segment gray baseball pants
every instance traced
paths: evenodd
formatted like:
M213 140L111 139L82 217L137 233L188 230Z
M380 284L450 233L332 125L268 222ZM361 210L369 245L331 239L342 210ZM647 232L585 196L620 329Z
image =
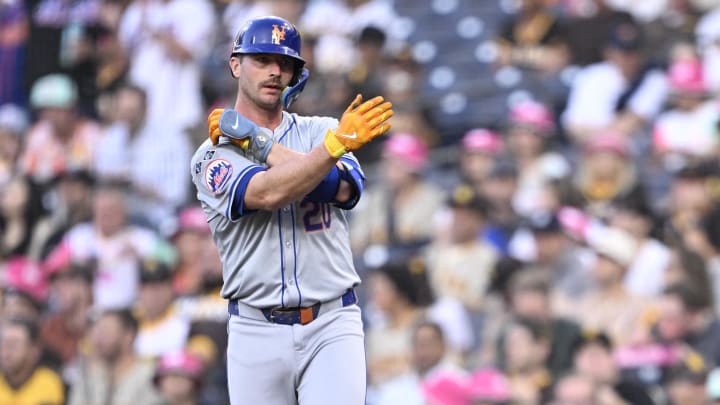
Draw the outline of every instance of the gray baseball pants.
M228 322L227 372L230 401L232 405L361 405L365 403L366 387L366 365L363 328L360 307L353 305L329 310L324 314L321 306L319 317L308 324L285 325L268 322L259 310L241 305L240 315L231 315Z

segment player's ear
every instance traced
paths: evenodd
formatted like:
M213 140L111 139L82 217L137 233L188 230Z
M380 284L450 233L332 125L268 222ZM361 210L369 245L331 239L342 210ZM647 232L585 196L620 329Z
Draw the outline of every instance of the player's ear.
M241 56L232 56L229 61L229 68L232 76L236 79L239 77L240 72L240 68Z

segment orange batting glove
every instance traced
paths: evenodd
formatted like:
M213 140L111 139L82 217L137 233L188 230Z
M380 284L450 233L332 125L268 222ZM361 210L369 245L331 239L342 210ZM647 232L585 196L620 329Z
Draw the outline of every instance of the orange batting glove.
M392 125L386 121L394 115L391 102L385 102L383 97L379 96L363 103L361 94L357 96L342 115L337 129L328 131L325 136L324 145L329 154L336 159L348 152L359 149L367 143L388 131Z

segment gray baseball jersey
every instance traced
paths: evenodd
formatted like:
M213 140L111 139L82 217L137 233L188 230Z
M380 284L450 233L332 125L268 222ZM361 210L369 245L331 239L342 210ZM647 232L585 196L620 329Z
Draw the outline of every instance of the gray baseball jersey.
M223 265L224 285L221 292L224 298L235 299L256 308L307 306L337 298L360 281L353 264L350 248L346 211L331 204L305 201L295 202L276 211L248 210L243 207L244 194L251 177L267 168L246 156L240 148L225 140L214 146L208 139L196 151L191 161L191 175L197 190L197 196L207 216ZM305 117L283 112L282 122L271 135L276 142L296 151L306 153L322 143L327 130L338 126L338 120L327 117ZM361 170L357 161L350 153L340 159L348 170Z

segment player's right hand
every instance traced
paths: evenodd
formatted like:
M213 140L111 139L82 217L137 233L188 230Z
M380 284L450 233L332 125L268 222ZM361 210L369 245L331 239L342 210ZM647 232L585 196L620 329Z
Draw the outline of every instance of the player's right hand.
M219 138L222 134L219 128L220 117L225 109L216 108L209 115L207 120L208 124L208 134L211 141L213 145L217 145L219 141Z
M268 155L273 142L256 124L233 109L214 109L208 117L209 136L212 143L216 145L219 141L220 136L226 136L231 142L239 147L257 160L264 163Z
M342 115L338 128L327 132L324 141L325 148L332 157L337 158L348 152L356 150L377 137L387 132L392 126L386 121L393 116L392 103L384 101L383 97L379 96L363 103L361 94L357 96Z

